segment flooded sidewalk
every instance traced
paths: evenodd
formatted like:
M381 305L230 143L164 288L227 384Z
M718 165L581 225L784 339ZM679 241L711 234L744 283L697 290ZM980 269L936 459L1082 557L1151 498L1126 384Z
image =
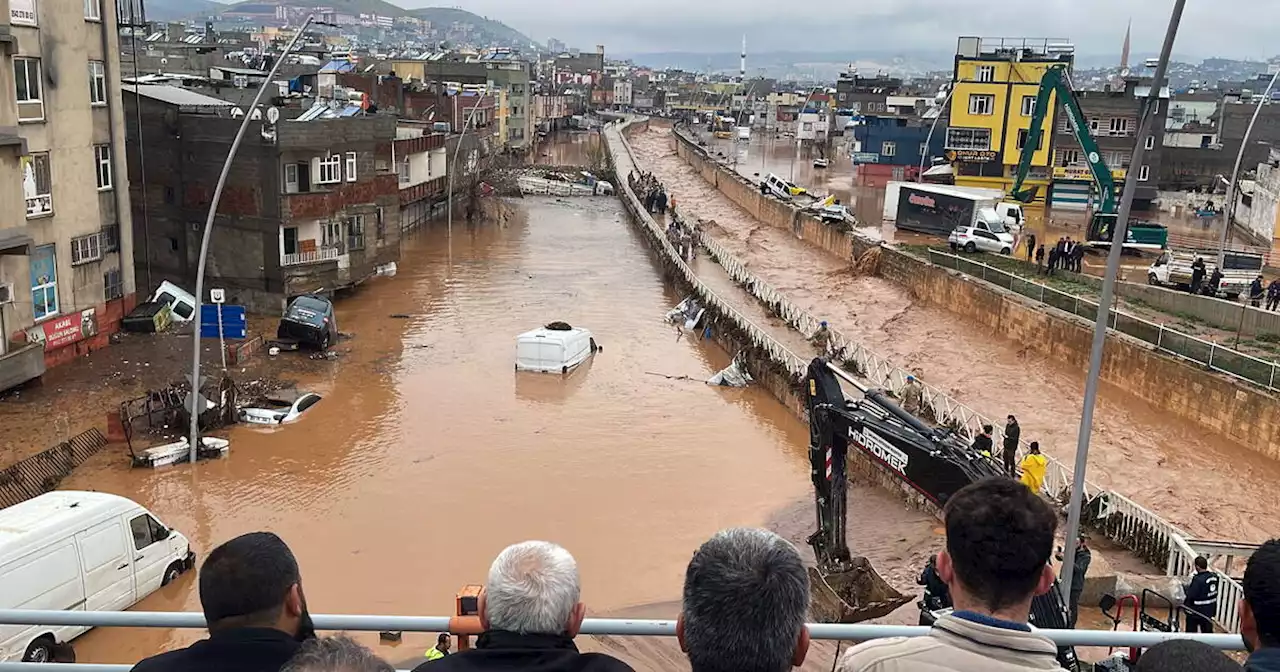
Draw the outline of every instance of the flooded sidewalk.
M671 131L656 124L630 139L642 169L653 172L677 198L682 215L716 222L703 229L796 304L899 365L918 372L923 379L994 419L1016 414L1023 427L1023 439L1040 441L1046 452L1070 464L1075 452L1084 372L1024 350L1006 341L983 336L982 329L938 308L918 305L903 288L881 278L855 276L848 265L796 239L791 233L760 224L707 183L675 155ZM1090 458L1089 480L1122 493L1197 536L1259 541L1278 535L1280 527L1273 522L1280 509L1280 495L1269 484L1280 477L1280 466L1245 448L1166 415L1132 396L1104 385L1099 399Z

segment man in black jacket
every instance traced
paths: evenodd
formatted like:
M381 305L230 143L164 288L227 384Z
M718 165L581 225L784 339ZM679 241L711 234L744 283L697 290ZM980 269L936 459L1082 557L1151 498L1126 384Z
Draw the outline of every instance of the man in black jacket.
M1016 477L1017 450L1020 438L1020 427L1014 415L1009 415L1004 433L1003 446L1003 463L1006 474L1011 477Z
M971 447L977 452L988 457L992 457L993 440L992 439L993 427L990 425L984 425L981 432L974 440Z
M1209 634L1213 633L1212 619L1216 616L1219 586L1219 577L1213 572L1209 571L1207 560L1203 557L1196 557L1194 563L1196 571L1186 589L1184 601L1185 613L1185 631L1190 633L1199 632Z
M298 565L291 551L277 535L266 532L256 532L237 537L213 549L199 571L199 594L210 637L185 648L161 654L141 661L134 666L133 672L277 672L297 651L301 642L315 636L301 585Z
M420 664L413 672L481 672L511 670L530 672L632 672L628 665L605 654L579 652L573 641L585 616L585 607L580 601L580 586L576 561L568 551L558 545L542 541L528 541L510 546L501 552L491 566L485 587L478 600L479 618L486 631L477 638L476 647Z

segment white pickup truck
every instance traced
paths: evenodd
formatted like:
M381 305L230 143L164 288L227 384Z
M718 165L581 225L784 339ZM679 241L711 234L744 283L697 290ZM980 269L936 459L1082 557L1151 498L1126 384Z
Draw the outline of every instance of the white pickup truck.
M1165 250L1148 268L1148 283L1152 285L1168 286L1186 290L1190 288L1193 270L1192 265L1197 257L1203 259L1205 266L1205 274L1201 287L1202 292L1208 294L1208 288L1218 260L1217 250L1175 251ZM1261 254L1226 250L1222 267L1222 277L1215 294L1233 300L1238 299L1240 295L1247 294L1249 286L1261 272L1264 260Z

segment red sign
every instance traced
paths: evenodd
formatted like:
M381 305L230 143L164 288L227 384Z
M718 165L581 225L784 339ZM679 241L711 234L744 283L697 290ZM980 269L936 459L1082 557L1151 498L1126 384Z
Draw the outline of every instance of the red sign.
M28 330L28 339L33 342L42 342L46 351L58 349L96 335L97 331L96 313L95 309L91 308L80 312L56 318Z
M908 202L914 205L931 208L936 208L936 203L933 198L912 193L908 198Z

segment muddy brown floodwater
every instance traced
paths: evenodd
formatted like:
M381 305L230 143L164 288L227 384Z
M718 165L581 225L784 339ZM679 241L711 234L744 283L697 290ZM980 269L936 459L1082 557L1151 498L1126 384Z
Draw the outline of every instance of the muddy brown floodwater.
M796 303L897 364L922 374L922 378L991 418L1017 415L1025 440L1038 440L1049 455L1073 464L1085 372L1030 352L1011 342L987 336L982 328L941 309L918 304L905 289L879 277L855 277L844 263L783 231L760 223L703 180L674 153L674 141L668 129L657 125L631 138L639 163L662 180L679 202L682 214L716 222L705 230ZM1272 485L1280 478L1280 465L1242 446L1174 417L1114 387L1103 385L1097 404L1089 467L1089 480L1124 494L1175 524L1201 537L1259 542L1280 535L1280 491Z
M120 452L101 453L62 484L133 497L189 537L200 555L232 536L261 528L279 533L298 555L310 608L317 613L448 615L460 586L483 582L493 556L509 543L532 538L553 539L573 551L581 566L584 599L594 614L635 613L674 618L685 567L693 550L716 530L733 525L770 526L802 545L812 526L806 428L762 389L730 390L650 375L654 372L704 379L728 363L728 355L703 341L676 338L662 315L681 298L667 288L615 199L576 199L569 203L527 198L517 207L525 214L506 225L455 226L451 250L442 227L418 232L405 241L398 276L369 283L336 305L340 326L354 335L347 355L325 373L303 374L301 386L325 395L297 424L270 430L237 427L228 459L153 471L128 469ZM905 590L924 553L937 544L936 523L881 492L865 486L850 496L875 515L855 522L859 547ZM589 327L605 351L569 378L513 372L514 336L555 319ZM96 629L75 642L79 662L126 663L199 638L200 631ZM671 639L638 643L603 637L586 645L617 651L640 669L672 669L682 664ZM137 605L136 610L199 610L194 575L189 574ZM368 633L358 637L391 660L412 660L434 641L429 634L408 634L399 649L382 646ZM811 669L829 669L830 656Z

